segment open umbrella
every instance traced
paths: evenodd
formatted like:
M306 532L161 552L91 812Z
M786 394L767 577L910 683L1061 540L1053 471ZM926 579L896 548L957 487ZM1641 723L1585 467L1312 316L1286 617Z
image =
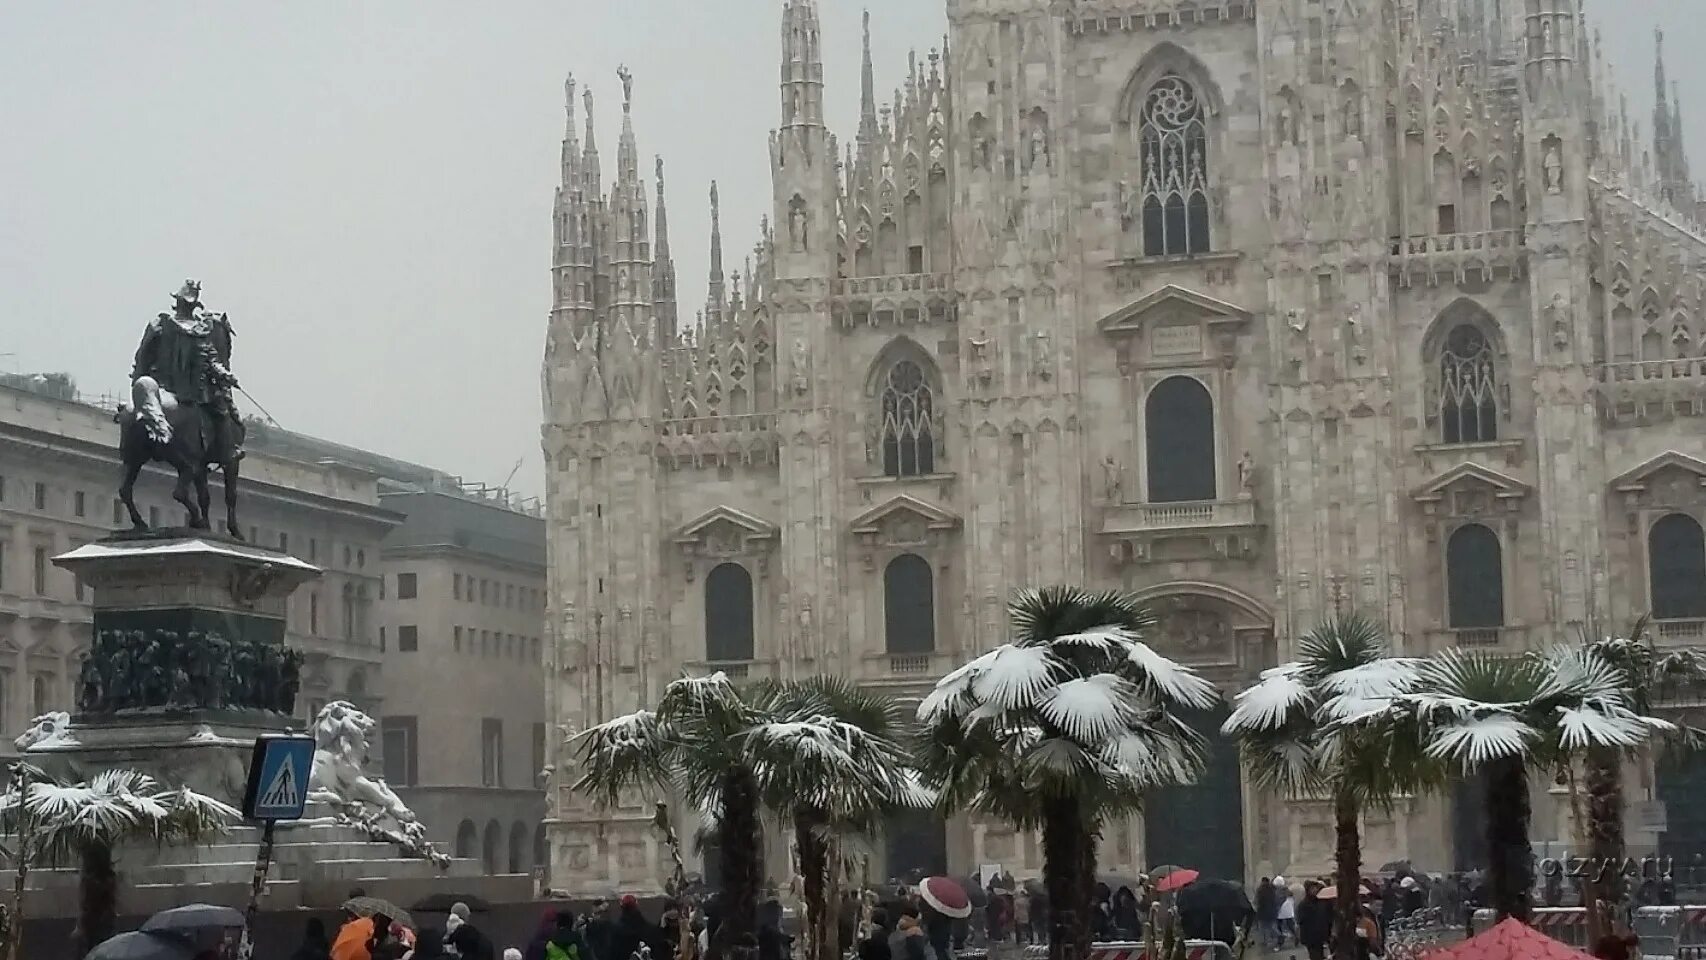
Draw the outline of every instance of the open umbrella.
M377 914L382 914L412 930L417 929L416 925L409 913L393 903L379 898L361 896L345 901L342 905L342 909L358 917L371 917Z
M1162 893L1175 892L1197 881L1200 875L1199 871L1192 869L1176 869L1160 877L1155 886L1156 891Z
M1324 888L1317 893L1317 897L1321 899L1336 899L1338 895L1336 884ZM1360 888L1359 892L1361 896L1374 897L1378 898L1378 894L1375 888L1368 882L1364 881L1359 884Z
M196 946L187 940L169 933L136 931L120 934L100 943L87 955L86 960L193 960L197 950Z
M207 904L192 904L155 913L139 929L144 932L193 932L207 930L239 929L245 925L244 915L233 908Z
M962 919L968 917L972 910L968 895L960 883L948 877L935 876L925 878L919 885L918 890L920 897L930 908L943 915L952 919Z
M1184 935L1190 939L1217 940L1230 943L1235 942L1238 930L1248 924L1254 913L1250 900L1241 887L1228 881L1211 879L1193 883L1181 890L1177 897L1177 907Z

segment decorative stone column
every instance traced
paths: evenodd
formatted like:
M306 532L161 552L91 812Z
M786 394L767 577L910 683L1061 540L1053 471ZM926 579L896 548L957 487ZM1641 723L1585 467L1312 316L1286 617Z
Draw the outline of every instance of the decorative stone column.
M184 785L234 804L242 799L249 755L256 736L291 728L303 658L284 646L287 598L299 586L321 575L319 568L283 553L193 530L125 534L85 545L53 559L93 590L94 643L78 679L77 713L40 716L19 742L20 749L49 773L79 780L109 767L136 769L173 785Z

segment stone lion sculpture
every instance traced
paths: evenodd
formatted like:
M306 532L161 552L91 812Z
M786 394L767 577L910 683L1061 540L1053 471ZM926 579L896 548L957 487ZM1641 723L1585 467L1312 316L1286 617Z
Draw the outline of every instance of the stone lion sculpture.
M33 719L24 733L15 739L15 746L21 752L27 751L33 748L54 746L58 744L75 742L71 734L71 718L68 712L49 712Z
M336 819L362 829L377 839L389 840L407 854L447 865L448 861L426 838L425 826L381 778L370 778L363 772L370 755L369 737L377 723L348 701L335 701L322 708L314 721L313 734L316 742L307 797L310 803L326 804L336 812Z

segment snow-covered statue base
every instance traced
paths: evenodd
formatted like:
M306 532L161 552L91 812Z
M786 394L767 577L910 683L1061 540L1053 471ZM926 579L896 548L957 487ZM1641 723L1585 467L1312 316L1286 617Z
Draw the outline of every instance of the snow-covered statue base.
M330 808L331 816L300 821L306 825L328 822L360 829L375 841L391 842L405 856L429 860L443 869L450 865L450 858L436 849L426 836L426 828L381 778L369 778L363 771L370 753L369 740L376 721L347 701L335 701L326 705L316 717L313 732L316 742L308 793L309 804Z

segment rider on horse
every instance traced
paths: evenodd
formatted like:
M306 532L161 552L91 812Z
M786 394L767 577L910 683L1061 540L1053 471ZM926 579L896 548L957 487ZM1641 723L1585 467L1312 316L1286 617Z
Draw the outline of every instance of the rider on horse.
M167 444L172 439L163 404L174 403L208 408L218 437L208 439L219 447L232 444L235 459L241 459L243 432L231 391L239 385L229 369L233 333L226 315L203 312L200 300L200 283L189 279L174 296L174 313L161 313L148 326L137 351L131 375L135 408L155 443Z

